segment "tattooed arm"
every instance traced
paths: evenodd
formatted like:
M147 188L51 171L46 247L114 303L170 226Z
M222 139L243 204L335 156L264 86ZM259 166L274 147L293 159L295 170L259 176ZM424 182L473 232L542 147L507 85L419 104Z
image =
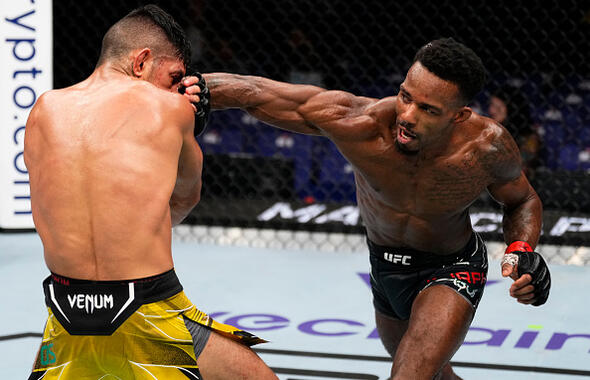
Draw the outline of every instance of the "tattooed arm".
M491 145L491 151L488 162L495 182L488 187L489 192L496 200L502 204L504 210L503 225L504 238L508 246L502 261L502 276L511 277L514 281L510 288L510 295L520 303L538 306L544 304L548 298L551 283L549 270L541 255L534 250L540 236L542 224L542 203L522 171L519 151L513 139L505 129L501 128Z
M522 170L519 150L509 133L503 127L492 141L490 152L488 156L490 164L489 168L492 172L492 177L496 180L487 188L491 195L496 201L502 205L504 211L503 224L504 240L508 244L518 240L527 242L534 249L538 241L541 231L543 210L541 201L537 194L528 181Z

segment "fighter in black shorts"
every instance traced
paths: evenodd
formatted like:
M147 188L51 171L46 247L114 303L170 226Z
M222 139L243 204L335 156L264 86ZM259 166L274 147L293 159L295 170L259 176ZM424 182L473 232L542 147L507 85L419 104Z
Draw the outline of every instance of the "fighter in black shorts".
M467 300L472 306L475 312L483 293L488 271L487 249L479 234L474 233L467 245L460 251L443 256L411 249L380 246L367 239L370 253L371 271L371 285L373 296L373 303L376 310L382 314L395 319L404 320L409 319L413 302L417 295L422 291L434 285L444 285L449 287Z
M549 272L541 256L533 251L541 232L542 212L541 201L523 173L518 148L506 129L491 119L478 115L467 105L483 88L486 75L482 62L472 50L452 39L440 39L428 43L419 50L396 96L377 99L357 96L343 91L330 91L313 86L282 83L263 78L219 73L203 75L210 89L212 108L241 108L265 122L291 131L328 137L352 165L355 177L357 201L373 255L383 255L372 259L377 328L382 341L393 359L391 375L394 380L458 379L448 363L465 338L485 281L485 249L473 232L469 215L469 206L486 190L502 205L504 212L504 239L509 246L504 260L503 275L515 279L509 293L521 303L539 305L546 301L550 285ZM198 95L197 77L184 80L188 96Z

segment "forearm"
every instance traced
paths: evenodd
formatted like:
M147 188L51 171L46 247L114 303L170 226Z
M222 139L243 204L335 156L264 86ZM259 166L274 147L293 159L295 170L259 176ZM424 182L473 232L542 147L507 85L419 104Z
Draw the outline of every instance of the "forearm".
M216 109L239 108L244 109L256 106L262 102L261 96L263 89L259 82L262 78L225 73L212 73L203 75L211 94L211 105L212 109Z
M543 210L541 201L536 193L532 193L525 201L513 207L504 207L503 227L504 239L507 245L518 240L527 242L534 249L538 242L540 236L542 224L542 216Z

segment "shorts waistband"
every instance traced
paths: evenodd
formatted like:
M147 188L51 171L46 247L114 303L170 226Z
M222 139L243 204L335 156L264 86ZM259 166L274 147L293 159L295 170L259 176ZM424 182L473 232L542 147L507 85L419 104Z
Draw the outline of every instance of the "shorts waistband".
M98 288L133 284L135 292L144 303L149 303L154 302L168 298L180 292L183 288L176 274L174 268L158 275L142 278L123 280L102 281L75 279L64 276L51 272L51 275L45 280L47 281L68 287L73 286L94 286Z
M477 233L473 232L467 244L460 250L454 253L443 255L435 254L431 252L421 251L405 247L391 247L379 245L373 242L367 237L367 242L369 249L371 255L382 261L387 262L396 267L409 269L435 265L444 265L459 261L468 258L477 251L483 242Z

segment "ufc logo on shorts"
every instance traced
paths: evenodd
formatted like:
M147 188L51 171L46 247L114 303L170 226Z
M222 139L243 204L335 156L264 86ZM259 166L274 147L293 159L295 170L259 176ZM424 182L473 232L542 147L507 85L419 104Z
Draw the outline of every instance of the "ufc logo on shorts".
M403 265L411 265L410 260L411 260L411 256L405 255L393 254L386 252L384 252L384 259L395 264L399 264L400 263Z

